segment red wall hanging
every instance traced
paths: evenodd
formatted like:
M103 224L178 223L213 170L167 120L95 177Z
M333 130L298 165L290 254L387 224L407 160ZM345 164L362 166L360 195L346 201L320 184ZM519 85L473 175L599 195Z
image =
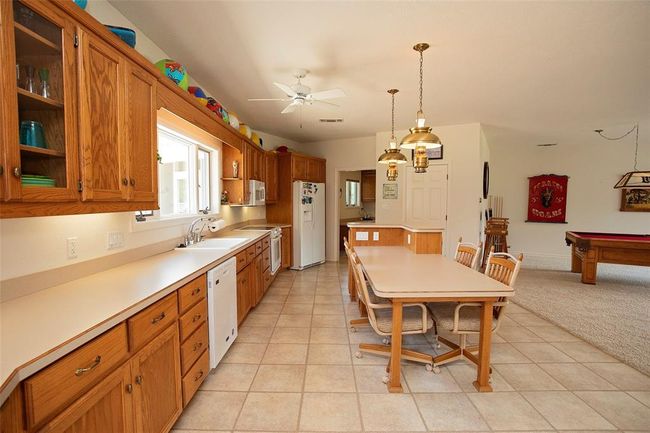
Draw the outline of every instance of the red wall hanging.
M529 177L528 217L526 222L566 223L566 207L568 176L549 174Z

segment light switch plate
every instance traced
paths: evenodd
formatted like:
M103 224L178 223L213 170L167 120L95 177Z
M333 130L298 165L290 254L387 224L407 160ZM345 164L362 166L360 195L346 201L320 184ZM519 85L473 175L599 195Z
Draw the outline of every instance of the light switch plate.
M369 238L368 233L369 232L356 232L355 236L355 240L360 241L368 241Z
M373 232L373 241L378 241L379 239L379 232Z

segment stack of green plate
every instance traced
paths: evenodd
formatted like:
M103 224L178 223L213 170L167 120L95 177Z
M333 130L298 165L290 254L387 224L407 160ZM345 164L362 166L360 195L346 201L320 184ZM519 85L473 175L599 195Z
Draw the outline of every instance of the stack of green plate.
M49 177L40 175L21 175L21 182L23 186L48 187L55 187L55 180Z

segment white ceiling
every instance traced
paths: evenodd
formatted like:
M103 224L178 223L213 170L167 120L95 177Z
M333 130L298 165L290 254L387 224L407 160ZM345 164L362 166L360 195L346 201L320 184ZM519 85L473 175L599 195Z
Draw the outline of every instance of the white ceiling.
M112 4L176 60L186 65L191 76L226 106L254 128L303 142L337 138L365 136L390 129L390 96L385 91L393 86L401 90L396 96L396 129L404 129L412 125L417 107L418 57L411 47L418 42L428 42L432 46L425 54L424 109L430 126L476 122L484 123L491 139L540 142L557 141L568 131L583 131L650 120L650 2L301 2L134 1L110 0ZM271 82L293 83L292 72L297 68L306 68L312 72L303 82L316 91L340 86L347 94L338 108L307 107L301 114L280 114L285 102L248 102L247 98L268 98L284 96ZM320 117L343 117L344 124L319 124Z

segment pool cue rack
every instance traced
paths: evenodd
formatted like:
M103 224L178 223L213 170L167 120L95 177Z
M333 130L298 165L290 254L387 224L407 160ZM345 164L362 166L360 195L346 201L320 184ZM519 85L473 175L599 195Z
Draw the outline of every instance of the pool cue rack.
M508 252L507 236L508 232L508 218L496 217L492 217L487 220L485 230L484 229L485 236L484 249L481 264L481 268L484 268L490 252L491 248L494 247L494 252Z

